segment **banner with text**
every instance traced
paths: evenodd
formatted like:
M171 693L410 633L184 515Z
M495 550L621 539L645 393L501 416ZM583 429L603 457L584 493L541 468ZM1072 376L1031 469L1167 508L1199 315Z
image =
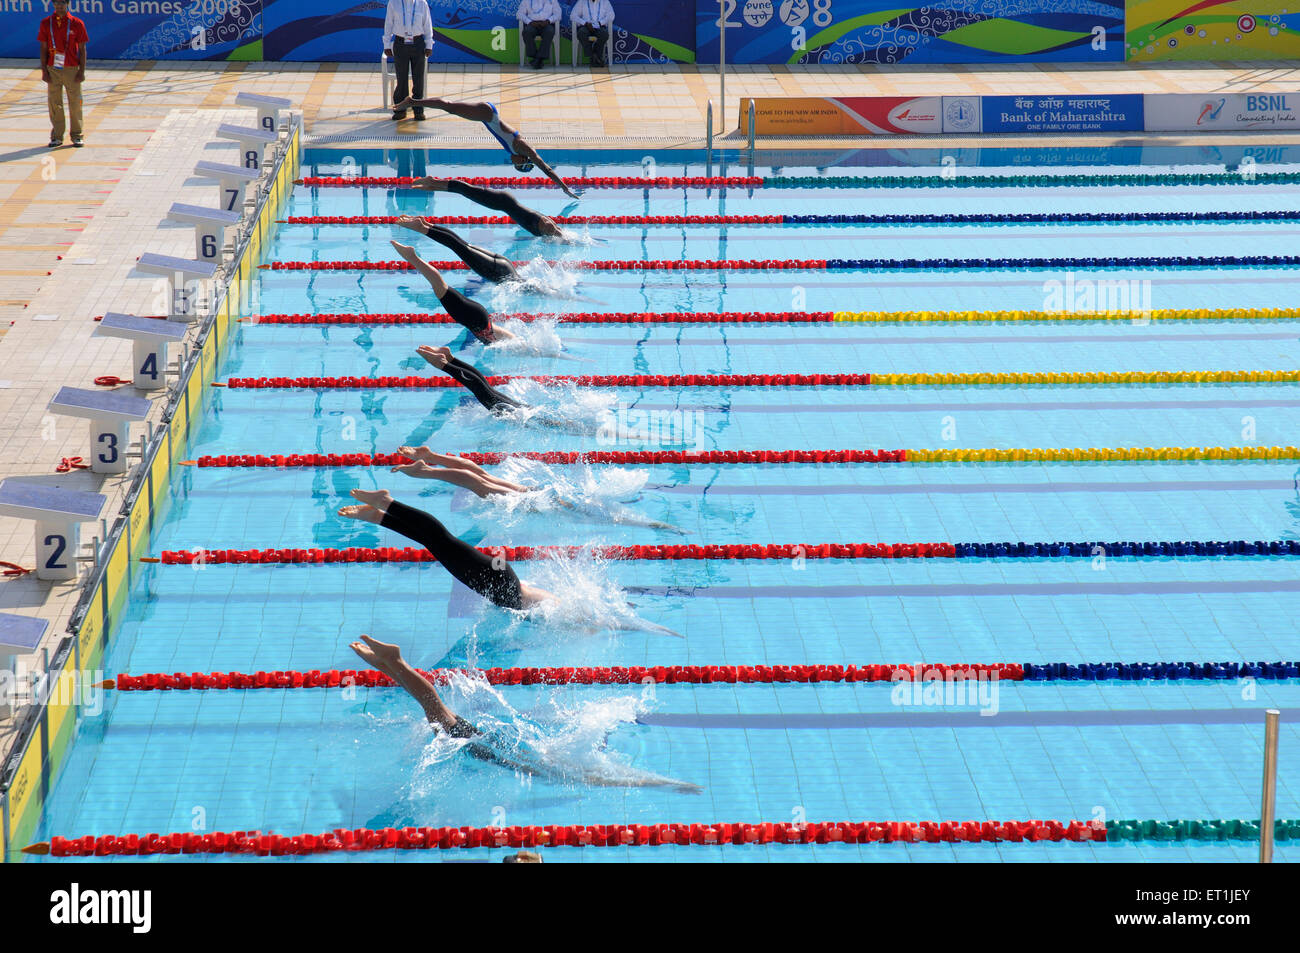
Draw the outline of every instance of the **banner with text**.
M981 131L987 133L1061 133L1119 131L1141 131L1144 127L1144 97L1141 93L1109 96L981 96Z
M1027 0L1014 4L1001 0L961 0L941 6L908 7L889 0L722 0L696 0L695 50L699 63L719 63L722 18L727 23L726 52L727 63L858 63L891 64L899 63L1122 62L1124 58L1124 0Z
M70 0L69 12L86 22L89 55L92 59L257 61L265 59L262 48L263 0ZM36 62L39 58L38 32L41 21L52 13L50 0L0 0L0 58L18 58Z
M1235 94L1213 95L1191 94L1166 94L1148 97L1146 129L1150 131L1192 131L1235 130L1295 131L1300 128L1300 94Z

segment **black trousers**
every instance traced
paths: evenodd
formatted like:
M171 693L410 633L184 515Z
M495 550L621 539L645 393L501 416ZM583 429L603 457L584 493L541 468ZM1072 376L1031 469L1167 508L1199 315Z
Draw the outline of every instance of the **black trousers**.
M579 25L577 29L578 40L583 50L594 65L602 66L608 65L605 60L606 44L609 38L609 28L603 25L595 27L585 23Z
M535 62L542 62L550 56L555 32L555 23L548 22L540 30L531 23L525 23L522 29L525 54ZM536 45L535 52L535 41L539 36L541 40L540 45Z
M424 38L422 34L407 44L402 37L396 36L393 40L394 67L397 83L394 99L394 105L403 101L409 95L417 99L424 98L424 91L427 59ZM416 109L416 115L422 114L424 109Z

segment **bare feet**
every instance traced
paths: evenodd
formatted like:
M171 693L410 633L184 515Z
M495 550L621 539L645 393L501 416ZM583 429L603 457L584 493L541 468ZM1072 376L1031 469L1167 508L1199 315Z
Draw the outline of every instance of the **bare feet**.
M388 490L384 489L371 491L357 488L349 492L352 496L363 503L382 512L386 511L393 500Z
M350 505L342 507L337 511L339 516L350 519L377 524L381 522L384 514L374 507L367 505Z
M451 359L452 355L450 349L446 347L421 346L417 348L417 353L429 363L440 370L445 368Z
M436 455L426 446L415 447L403 445L398 448L398 452L402 455L414 461L421 462L432 463L436 462Z
M446 180L438 179L428 176L415 179L412 183L412 187L418 189L426 191L446 191L447 187Z

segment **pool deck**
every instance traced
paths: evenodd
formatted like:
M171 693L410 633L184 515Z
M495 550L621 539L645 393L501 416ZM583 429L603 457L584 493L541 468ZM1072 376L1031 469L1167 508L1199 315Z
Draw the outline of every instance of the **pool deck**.
M54 473L62 458L89 456L85 424L48 415L46 403L61 386L88 387L96 375L129 375L130 344L93 336L93 317L108 311L156 314L154 281L130 276L135 258L146 252L193 258L192 229L162 222L173 201L212 206L211 185L189 176L197 160L232 161L233 144L213 142L220 122L248 122L253 112L234 106L240 90L290 98L304 114L308 146L489 146L481 128L431 111L428 121L395 124L382 106L378 65L237 63L218 68L180 64L90 62L85 90L85 149L46 149L49 127L39 70L15 61L0 61L0 127L5 130L0 167L0 476L106 494L105 517L113 521L130 479L81 471ZM676 66L539 71L493 66L433 66L427 88L451 100L489 100L538 147L695 148L702 146L709 101L718 102L717 67ZM724 143L738 145L738 104L745 97L784 96L1183 92L1295 92L1300 71L1288 64L1230 64L1101 68L1052 65L834 68L734 67L727 72L729 122L717 124ZM39 616L51 622L44 647L51 649L63 638L81 583L48 584L29 576L0 579L0 611ZM761 140L764 148L835 148L1047 143L1042 137L946 137ZM1241 141L1243 134L1076 137L1051 138L1053 146ZM30 567L35 557L31 524L0 516L0 559ZM13 719L0 721L0 759L5 758L17 728ZM1250 135L1253 144L1300 143L1300 135ZM85 524L83 541L100 534L99 524Z

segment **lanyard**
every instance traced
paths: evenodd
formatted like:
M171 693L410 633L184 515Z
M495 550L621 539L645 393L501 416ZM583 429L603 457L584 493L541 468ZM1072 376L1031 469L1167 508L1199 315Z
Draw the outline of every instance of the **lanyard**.
M65 37L63 50L62 52L67 56L70 30L70 16L65 16ZM53 42L54 31L51 28L51 42ZM58 51L56 46L55 52Z

